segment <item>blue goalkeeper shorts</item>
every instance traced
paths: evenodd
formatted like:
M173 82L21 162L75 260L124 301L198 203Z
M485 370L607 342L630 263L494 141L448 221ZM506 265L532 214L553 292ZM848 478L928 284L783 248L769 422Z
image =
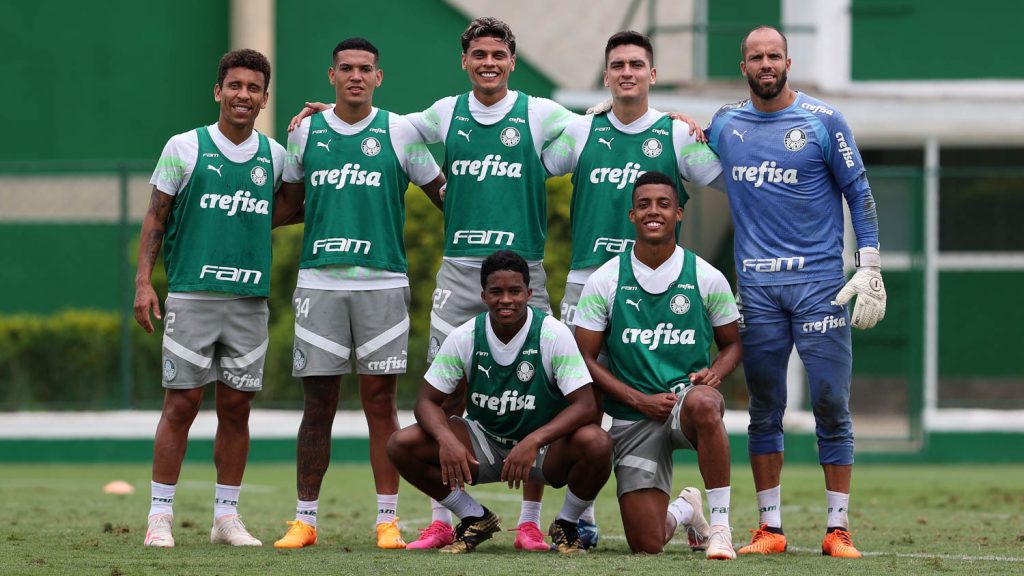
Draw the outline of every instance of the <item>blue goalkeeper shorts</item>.
M812 408L816 423L820 464L852 465L854 442L849 402L852 367L852 347L849 315L845 307L830 304L846 282L843 278L793 285L740 287L741 336L743 347L743 363L749 394L749 412L748 445L751 456L783 452L783 417L787 402L787 368L791 350L794 344L807 373Z

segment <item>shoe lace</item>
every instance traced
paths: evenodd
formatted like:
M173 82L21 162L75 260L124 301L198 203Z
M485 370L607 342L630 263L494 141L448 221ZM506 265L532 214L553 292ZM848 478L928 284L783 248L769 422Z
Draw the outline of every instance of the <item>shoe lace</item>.
M290 527L288 531L289 536L294 533L297 537L298 536L305 532L308 525L300 521L296 520L287 521L287 523Z
M732 547L731 537L731 533L727 530L715 530L711 532L707 540L709 547L715 545Z
M836 539L840 541L841 544L852 547L853 546L852 541L851 534L844 530L836 530L832 533Z
M420 529L421 537L437 536L441 536L452 533L453 531L449 525L439 521L434 521L426 528Z
M478 531L474 528L474 524L483 519L482 517L463 520L459 522L454 531L454 539L457 541L462 541L470 543L475 543L475 540L478 535Z
M753 535L751 545L763 539L767 539L771 537L774 533L767 531L767 524L761 526L757 529L750 529L749 532Z
M169 528L171 525L171 518L167 515L160 515L154 519L152 524L153 528Z
M556 528L552 536L552 540L557 544L564 544L568 546L579 547L579 533L576 524L563 521L555 521Z
M517 531L526 535L530 540L543 540L544 536L537 525L531 522L526 522L514 528L509 529L509 531Z

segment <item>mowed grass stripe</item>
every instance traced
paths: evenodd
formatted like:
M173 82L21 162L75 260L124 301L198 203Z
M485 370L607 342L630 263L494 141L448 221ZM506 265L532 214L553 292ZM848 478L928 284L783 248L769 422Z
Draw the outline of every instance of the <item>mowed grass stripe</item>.
M819 466L787 465L783 473L783 518L792 553L771 557L743 557L734 562L707 562L677 538L661 556L630 556L622 531L612 482L600 495L596 510L602 533L599 551L575 560L552 554L514 552L514 532L501 532L470 556L450 558L433 552L381 551L374 547L375 492L368 464L338 463L328 471L320 499L320 545L306 550L282 551L271 548L295 513L294 464L251 464L245 482L240 500L240 511L249 529L266 544L262 549L233 549L208 543L215 474L212 464L186 464L175 504L175 535L179 546L171 551L142 548L149 495L149 466L139 464L77 465L0 465L0 565L4 574L93 574L112 575L332 573L355 574L460 574L487 576L504 574L615 575L638 573L784 574L790 576L833 574L916 574L923 573L1020 574L1024 553L1024 465L984 466L866 465L855 467L851 519L854 541L867 556L858 562L821 557L819 546L825 527L825 503ZM736 545L744 544L757 519L753 486L747 466L733 466L732 521ZM429 500L404 483L398 506L406 541L414 539L430 517ZM500 483L469 489L499 514L506 529L516 526L520 497ZM547 489L542 517L544 529L560 509L563 491ZM695 464L677 465L674 489L700 483ZM119 478L137 487L134 496L103 495L102 485Z

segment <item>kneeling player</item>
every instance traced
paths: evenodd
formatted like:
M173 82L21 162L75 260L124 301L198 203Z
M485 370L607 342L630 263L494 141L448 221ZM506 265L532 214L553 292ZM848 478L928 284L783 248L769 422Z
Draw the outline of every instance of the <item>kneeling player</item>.
M637 233L633 249L602 265L586 283L577 308L575 336L596 386L604 395L604 409L614 420L610 431L614 444L617 491L627 542L633 552L660 553L679 524L687 526L693 548L705 548L710 559L735 559L728 518L730 495L730 449L723 421L724 400L716 388L742 359L737 323L739 316L729 286L723 275L698 256L676 245L675 230L683 215L672 178L657 172L647 172L636 180L629 217ZM687 487L673 503L668 503L672 480L672 452L677 449L696 449L711 511L710 530L704 518L698 490ZM597 362L603 343L607 345L608 367ZM710 357L712 338L720 350L713 363Z
M441 549L446 553L468 553L500 529L498 517L464 491L464 485L503 481L516 490L528 479L558 487L568 484L564 505L548 531L559 552L567 554L582 553L576 523L610 476L612 447L609 435L593 422L596 409L590 376L569 329L553 318L527 305L531 295L528 263L515 252L499 251L484 260L481 271L482 298L489 310L455 329L443 344L425 378L426 382L415 405L417 423L393 434L388 445L388 456L404 478L462 519L455 530L453 543ZM464 377L467 383L467 416L447 419L441 406Z

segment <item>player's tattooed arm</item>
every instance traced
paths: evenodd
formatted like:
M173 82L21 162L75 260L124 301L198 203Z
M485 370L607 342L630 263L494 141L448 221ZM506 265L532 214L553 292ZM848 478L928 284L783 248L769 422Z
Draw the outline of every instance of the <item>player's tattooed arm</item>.
M151 274L160 250L166 227L166 222L172 208L174 197L160 191L154 186L152 191L150 204L144 219L140 236L138 263L136 279L136 294L134 304L134 315L137 323L149 333L153 333L153 325L150 316L151 311L157 319L161 318L159 302L151 282Z
M443 174L439 174L435 179L421 187L425 194L436 207L443 212L444 206L444 190L446 185L446 181Z

